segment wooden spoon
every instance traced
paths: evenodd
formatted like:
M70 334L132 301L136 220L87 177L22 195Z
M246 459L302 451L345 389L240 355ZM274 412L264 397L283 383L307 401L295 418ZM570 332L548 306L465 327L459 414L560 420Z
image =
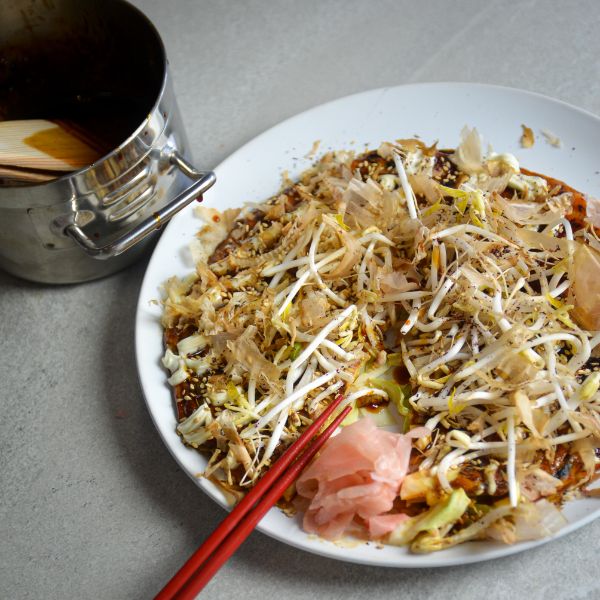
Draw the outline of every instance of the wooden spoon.
M29 182L34 183L42 183L50 181L60 177L64 173L57 171L43 171L25 168L0 165L0 186L5 185L9 185L13 183Z
M96 161L101 156L101 152L91 146L78 135L76 128L71 128L62 122L55 122L39 119L30 120L0 121L0 165L43 171L54 171L67 172L79 169L89 165Z

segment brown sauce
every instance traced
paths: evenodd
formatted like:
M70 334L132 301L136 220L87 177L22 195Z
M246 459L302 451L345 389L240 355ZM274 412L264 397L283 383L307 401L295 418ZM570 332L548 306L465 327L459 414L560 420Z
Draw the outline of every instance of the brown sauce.
M236 221L232 229L224 240L218 244L213 253L208 260L209 265L221 261L228 257L232 252L236 250L247 237L256 224L264 219L265 213L259 210L254 210L243 219Z
M410 375L408 371L404 365L401 365L394 368L393 373L393 377L396 382L401 385L406 385L410 383Z
M379 155L377 151L375 150L363 154L356 158L351 164L351 170L354 172L358 170L363 180L370 178L376 179L376 178L385 173L391 173L395 172L395 168L393 160L388 160Z
M101 153L95 150L71 135L64 128L57 126L51 126L23 139L23 143L30 147L39 151L44 154L65 162L74 169L89 165L100 157Z
M576 229L582 228L585 224L586 212L586 200L582 193L569 186L565 183L561 181L524 168L520 168L521 174L540 177L546 180L550 190L556 189L555 196L567 192L572 193L572 210L566 217Z
M389 400L384 399L380 397L376 397L379 399L372 401L365 405L362 405L361 408L365 408L368 411L375 414L377 413L389 404Z
M441 150L436 152L433 173L433 178L446 187L456 188L460 183L461 179L461 175L457 167L450 159L451 151Z

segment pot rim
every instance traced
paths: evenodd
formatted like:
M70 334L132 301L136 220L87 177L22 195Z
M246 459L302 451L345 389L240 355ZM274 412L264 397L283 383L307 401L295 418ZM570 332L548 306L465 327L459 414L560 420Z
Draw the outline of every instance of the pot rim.
M110 158L114 157L138 137L144 128L148 126L153 115L157 109L166 91L168 76L168 60L164 43L157 28L144 12L127 0L109 0L114 3L125 5L137 15L145 25L153 34L158 44L158 48L162 58L162 71L161 84L154 101L146 116L127 138L106 154L102 156L92 163L79 169L68 172L47 182L43 182L14 185L2 185L0 189L15 190L37 188L65 182L76 176L88 173Z

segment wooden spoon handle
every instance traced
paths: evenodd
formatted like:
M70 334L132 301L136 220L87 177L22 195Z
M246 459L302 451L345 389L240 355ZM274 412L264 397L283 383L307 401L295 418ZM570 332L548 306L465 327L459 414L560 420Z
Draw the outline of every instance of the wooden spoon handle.
M24 183L28 182L33 183L42 183L50 181L59 177L64 174L64 172L56 171L45 171L29 169L25 168L0 165L0 186L9 184L15 182L20 183Z
M0 164L5 166L22 167L30 169L58 171L72 171L89 165L99 158L99 152L88 145L78 137L72 134L59 124L45 120L37 119L35 120L6 121L0 122Z

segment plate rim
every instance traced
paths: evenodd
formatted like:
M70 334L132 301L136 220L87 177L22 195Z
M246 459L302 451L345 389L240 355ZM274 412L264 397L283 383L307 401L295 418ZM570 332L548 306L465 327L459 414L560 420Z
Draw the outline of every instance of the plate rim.
M319 539L319 543L308 544L306 540L287 536L260 523L255 528L272 538L298 549L331 559L357 564L390 568L435 568L478 563L517 554L566 536L600 517L600 506L589 514L566 525L554 535L537 540L526 541L511 545L499 545L483 554L478 552L439 560L440 553L425 555L408 555L420 559L414 562L401 554L396 562L378 560L377 557L339 553L339 546ZM349 102L359 97L386 93L391 90L425 89L429 87L445 87L475 89L492 93L496 91L534 98L539 101L552 104L596 121L600 127L600 116L592 112L560 99L537 92L510 86L485 83L456 81L431 81L386 86L360 91L323 102L286 118L249 139L225 158L213 169L218 179L221 172L250 146L271 135L275 130L287 126L294 121L342 102ZM147 366L141 363L142 315L148 301L146 294L154 264L161 252L165 233L172 226L170 221L153 250L144 273L136 305L134 343L137 376L147 410L162 442L183 472L213 501L226 510L231 510L213 483L194 475L183 463L165 436L152 409L142 372Z

